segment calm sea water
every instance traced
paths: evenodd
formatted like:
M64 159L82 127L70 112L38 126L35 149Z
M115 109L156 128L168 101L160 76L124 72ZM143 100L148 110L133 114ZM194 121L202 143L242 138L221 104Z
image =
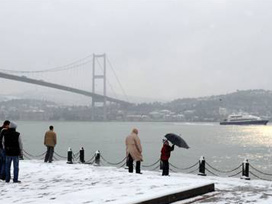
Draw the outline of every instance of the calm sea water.
M248 159L250 164L263 171L272 173L272 157L271 153L272 141L272 125L262 126L221 126L216 123L185 123L139 122L58 122L16 121L18 125L18 131L21 133L25 150L33 155L37 155L42 153L46 150L43 144L44 134L49 125L53 125L57 134L58 143L55 150L60 155L66 156L68 147L71 147L76 154L82 146L85 150L85 160L89 160L96 150L100 150L103 157L112 162L120 162L125 156L125 138L131 131L134 127L139 129L139 135L143 147L144 165L152 164L159 159L162 145L162 139L166 133L170 132L180 134L187 142L191 149L174 148L175 150L171 155L170 162L176 166L183 168L190 166L199 160L200 156L204 156L207 162L216 168L228 170L236 167L242 163L244 159Z

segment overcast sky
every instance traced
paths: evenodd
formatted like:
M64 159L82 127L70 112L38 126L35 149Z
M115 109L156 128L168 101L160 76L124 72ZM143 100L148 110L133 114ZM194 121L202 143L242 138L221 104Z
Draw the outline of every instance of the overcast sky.
M205 96L230 93L237 90L254 89L272 90L272 0L164 0L137 0L133 1L123 0L31 0L0 0L0 69L27 70L39 70L64 65L88 55L106 53L113 65L127 95L136 97L169 100L180 98ZM2 93L13 93L33 89L30 85L0 79ZM69 76L64 73L61 77L68 81L73 79ZM116 88L116 94L122 94L120 88ZM90 75L87 80L92 80Z

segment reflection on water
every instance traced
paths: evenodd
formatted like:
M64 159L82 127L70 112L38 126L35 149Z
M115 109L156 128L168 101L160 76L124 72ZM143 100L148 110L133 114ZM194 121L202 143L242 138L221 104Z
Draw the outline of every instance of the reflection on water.
M237 144L239 143L244 146L261 146L268 147L268 148L272 146L272 128L271 124L266 126L235 126L229 127L230 140L233 144Z

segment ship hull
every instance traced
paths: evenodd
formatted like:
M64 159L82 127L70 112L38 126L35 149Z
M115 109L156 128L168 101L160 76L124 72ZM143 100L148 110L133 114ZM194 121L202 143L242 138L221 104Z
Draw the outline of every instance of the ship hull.
M257 120L255 121L224 121L220 122L220 125L265 125L270 121L266 120Z

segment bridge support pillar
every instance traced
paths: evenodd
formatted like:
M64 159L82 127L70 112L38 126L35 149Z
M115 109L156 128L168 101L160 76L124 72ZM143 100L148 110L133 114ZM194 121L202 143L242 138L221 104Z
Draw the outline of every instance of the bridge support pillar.
M93 67L92 84L92 92L95 93L96 89L96 85L95 83L97 79L102 79L103 81L103 94L104 98L103 101L98 101L94 100L94 97L92 100L92 120L96 120L97 118L97 111L95 105L96 101L97 102L103 103L103 119L104 121L107 120L107 116L106 99L106 54L97 55L93 54ZM103 58L103 61L102 74L96 74L96 60L99 58Z

